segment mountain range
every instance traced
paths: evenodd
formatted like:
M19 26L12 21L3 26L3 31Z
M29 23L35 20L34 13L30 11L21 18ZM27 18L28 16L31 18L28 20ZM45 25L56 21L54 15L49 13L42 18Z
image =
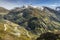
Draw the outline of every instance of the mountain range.
M50 32L55 34L60 34L60 15L58 11L48 7L42 6L42 7L37 7L37 6L23 6L23 7L16 7L16 8L10 10L8 10L1 7L0 9L0 17L1 19L0 19L0 26L1 26L0 32L1 31L1 33L0 36L2 40L10 40L11 39L11 40L36 40L42 34L47 32ZM1 17L1 15L4 15ZM4 34L6 35L4 36ZM1 13L3 13L1 14ZM57 33L57 32L59 32ZM1 35L1 34L3 34ZM5 14L4 13L5 13ZM20 36L21 35L21 36ZM5 37L6 36L6 37Z

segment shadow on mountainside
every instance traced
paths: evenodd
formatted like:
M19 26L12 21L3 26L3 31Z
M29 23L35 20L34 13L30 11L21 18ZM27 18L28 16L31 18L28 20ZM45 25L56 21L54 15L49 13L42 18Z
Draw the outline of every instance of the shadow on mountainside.
M55 40L59 39L60 40L59 34L56 34L48 32L46 33L41 34L39 38L36 39L38 40Z

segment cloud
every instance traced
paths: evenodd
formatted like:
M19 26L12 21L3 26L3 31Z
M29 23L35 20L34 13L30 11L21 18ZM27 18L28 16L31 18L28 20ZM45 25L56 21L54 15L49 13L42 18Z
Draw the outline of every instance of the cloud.
M3 8L11 9L15 7L19 7L23 5L24 4L20 1L19 3L19 0L0 0L0 7L5 7Z
M55 4L51 4L50 7L53 8L57 8L55 7L60 6L60 3L53 3Z
M7 2L3 1L5 2L0 1L0 7L3 7L8 9L12 9L12 8L20 6L21 5L19 5L12 3Z
M60 5L60 1L59 0L57 1L57 0L45 0L45 1L44 0L0 0L0 6L2 6L9 9L11 9L15 7L19 7L23 5L29 5L29 4L35 5L35 6L47 6L48 7L54 8L55 7ZM46 1L46 2L45 2Z
M60 3L55 3L53 4L49 5L53 7L60 6Z

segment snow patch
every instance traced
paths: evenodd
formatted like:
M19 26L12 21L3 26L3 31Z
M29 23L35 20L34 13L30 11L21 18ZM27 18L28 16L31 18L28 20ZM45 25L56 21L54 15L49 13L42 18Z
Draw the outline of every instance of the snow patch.
M44 10L44 7L43 8L42 6L38 8L42 11Z

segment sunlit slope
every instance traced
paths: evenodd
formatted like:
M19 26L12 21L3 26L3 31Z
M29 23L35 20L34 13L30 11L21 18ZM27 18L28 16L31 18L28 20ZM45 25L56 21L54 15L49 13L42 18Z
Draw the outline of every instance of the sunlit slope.
M35 35L28 31L24 28L23 27L9 21L5 20L3 21L1 21L0 24L0 39L3 40L31 40L36 38L38 36L36 35Z

